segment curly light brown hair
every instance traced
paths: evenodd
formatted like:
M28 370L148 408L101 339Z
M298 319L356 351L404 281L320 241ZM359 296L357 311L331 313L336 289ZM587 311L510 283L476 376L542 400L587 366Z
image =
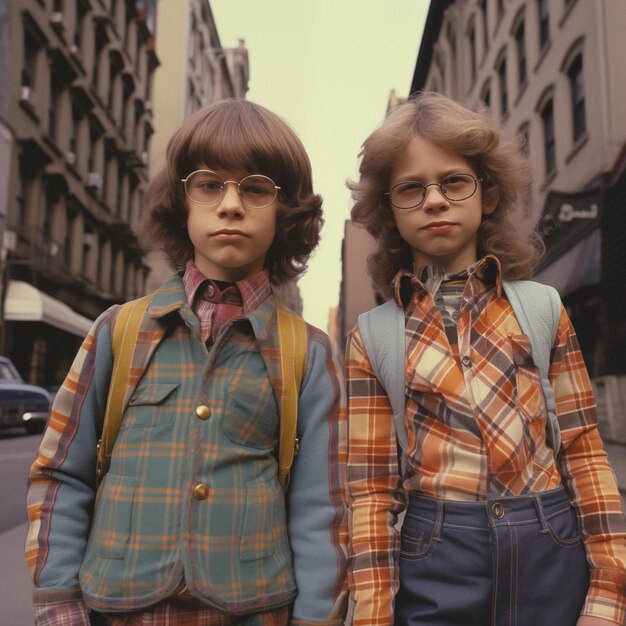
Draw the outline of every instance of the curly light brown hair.
M162 250L175 270L183 269L186 262L194 257L194 247L184 226L187 219L186 197L181 179L198 168L229 169L269 176L279 186L276 234L265 261L272 282L278 284L297 277L305 271L310 254L318 244L322 225L322 198L313 191L310 160L299 138L286 121L264 107L249 101L233 99L221 101L201 109L186 119L176 131L168 143L164 167L155 175L146 188L140 234L142 242L146 247Z
M392 170L395 162L415 135L462 156L483 180L483 195L495 194L498 203L494 212L484 215L478 234L478 256L493 254L500 260L504 275L508 279L530 278L542 251L541 241L534 229L540 215L540 207L532 207L530 200L530 170L528 161L521 148L521 138L509 132L494 120L485 109L471 110L440 94L429 92L420 92L392 110L383 122L364 142L360 153L359 182L347 181L354 203L351 214L353 223L364 225L377 242L377 250L368 258L368 268L376 289L384 296L391 297L393 278L400 269L412 270L411 250L396 228L392 209L385 193L389 188Z

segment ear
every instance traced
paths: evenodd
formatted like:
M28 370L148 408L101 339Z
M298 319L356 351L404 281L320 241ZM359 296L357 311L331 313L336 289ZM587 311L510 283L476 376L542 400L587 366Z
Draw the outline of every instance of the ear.
M499 200L499 193L495 187L491 187L483 192L482 201L482 211L483 215L487 215L491 214L496 210Z

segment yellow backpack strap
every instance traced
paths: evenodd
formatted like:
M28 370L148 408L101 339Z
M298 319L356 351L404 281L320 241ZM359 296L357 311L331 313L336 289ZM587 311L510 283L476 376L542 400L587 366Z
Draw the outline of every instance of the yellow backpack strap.
M280 399L279 464L278 477L285 494L289 487L291 467L298 450L299 442L297 438L297 418L300 390L306 367L307 351L307 331L306 324L303 319L277 301L277 316L282 382L282 391Z
M112 451L122 420L124 399L128 384L132 357L136 343L140 323L151 295L121 305L113 325L111 341L112 345L113 365L102 430L102 434L97 447L97 466L96 470L97 486L99 486L109 468Z

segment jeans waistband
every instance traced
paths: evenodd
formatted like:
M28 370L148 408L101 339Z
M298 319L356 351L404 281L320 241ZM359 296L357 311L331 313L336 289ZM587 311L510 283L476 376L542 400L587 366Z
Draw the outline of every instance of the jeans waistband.
M410 493L406 515L424 518L434 521L439 520L445 525L455 525L480 529L484 529L494 525L537 521L544 525L546 519L568 508L570 504L562 486L545 492L523 496L490 496L487 500L473 502L442 500Z

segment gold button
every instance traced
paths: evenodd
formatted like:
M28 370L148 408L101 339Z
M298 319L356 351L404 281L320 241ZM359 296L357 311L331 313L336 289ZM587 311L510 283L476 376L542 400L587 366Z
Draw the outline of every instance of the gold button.
M201 500L205 499L208 495L208 489L207 485L203 483L199 483L194 487L193 494L197 500Z
M498 519L500 519L504 516L505 512L505 508L503 504L500 502L495 502L492 506L492 512L494 517Z
M208 406L204 405L201 405L196 408L196 416L202 420L206 420L210 417L211 413L211 412Z

